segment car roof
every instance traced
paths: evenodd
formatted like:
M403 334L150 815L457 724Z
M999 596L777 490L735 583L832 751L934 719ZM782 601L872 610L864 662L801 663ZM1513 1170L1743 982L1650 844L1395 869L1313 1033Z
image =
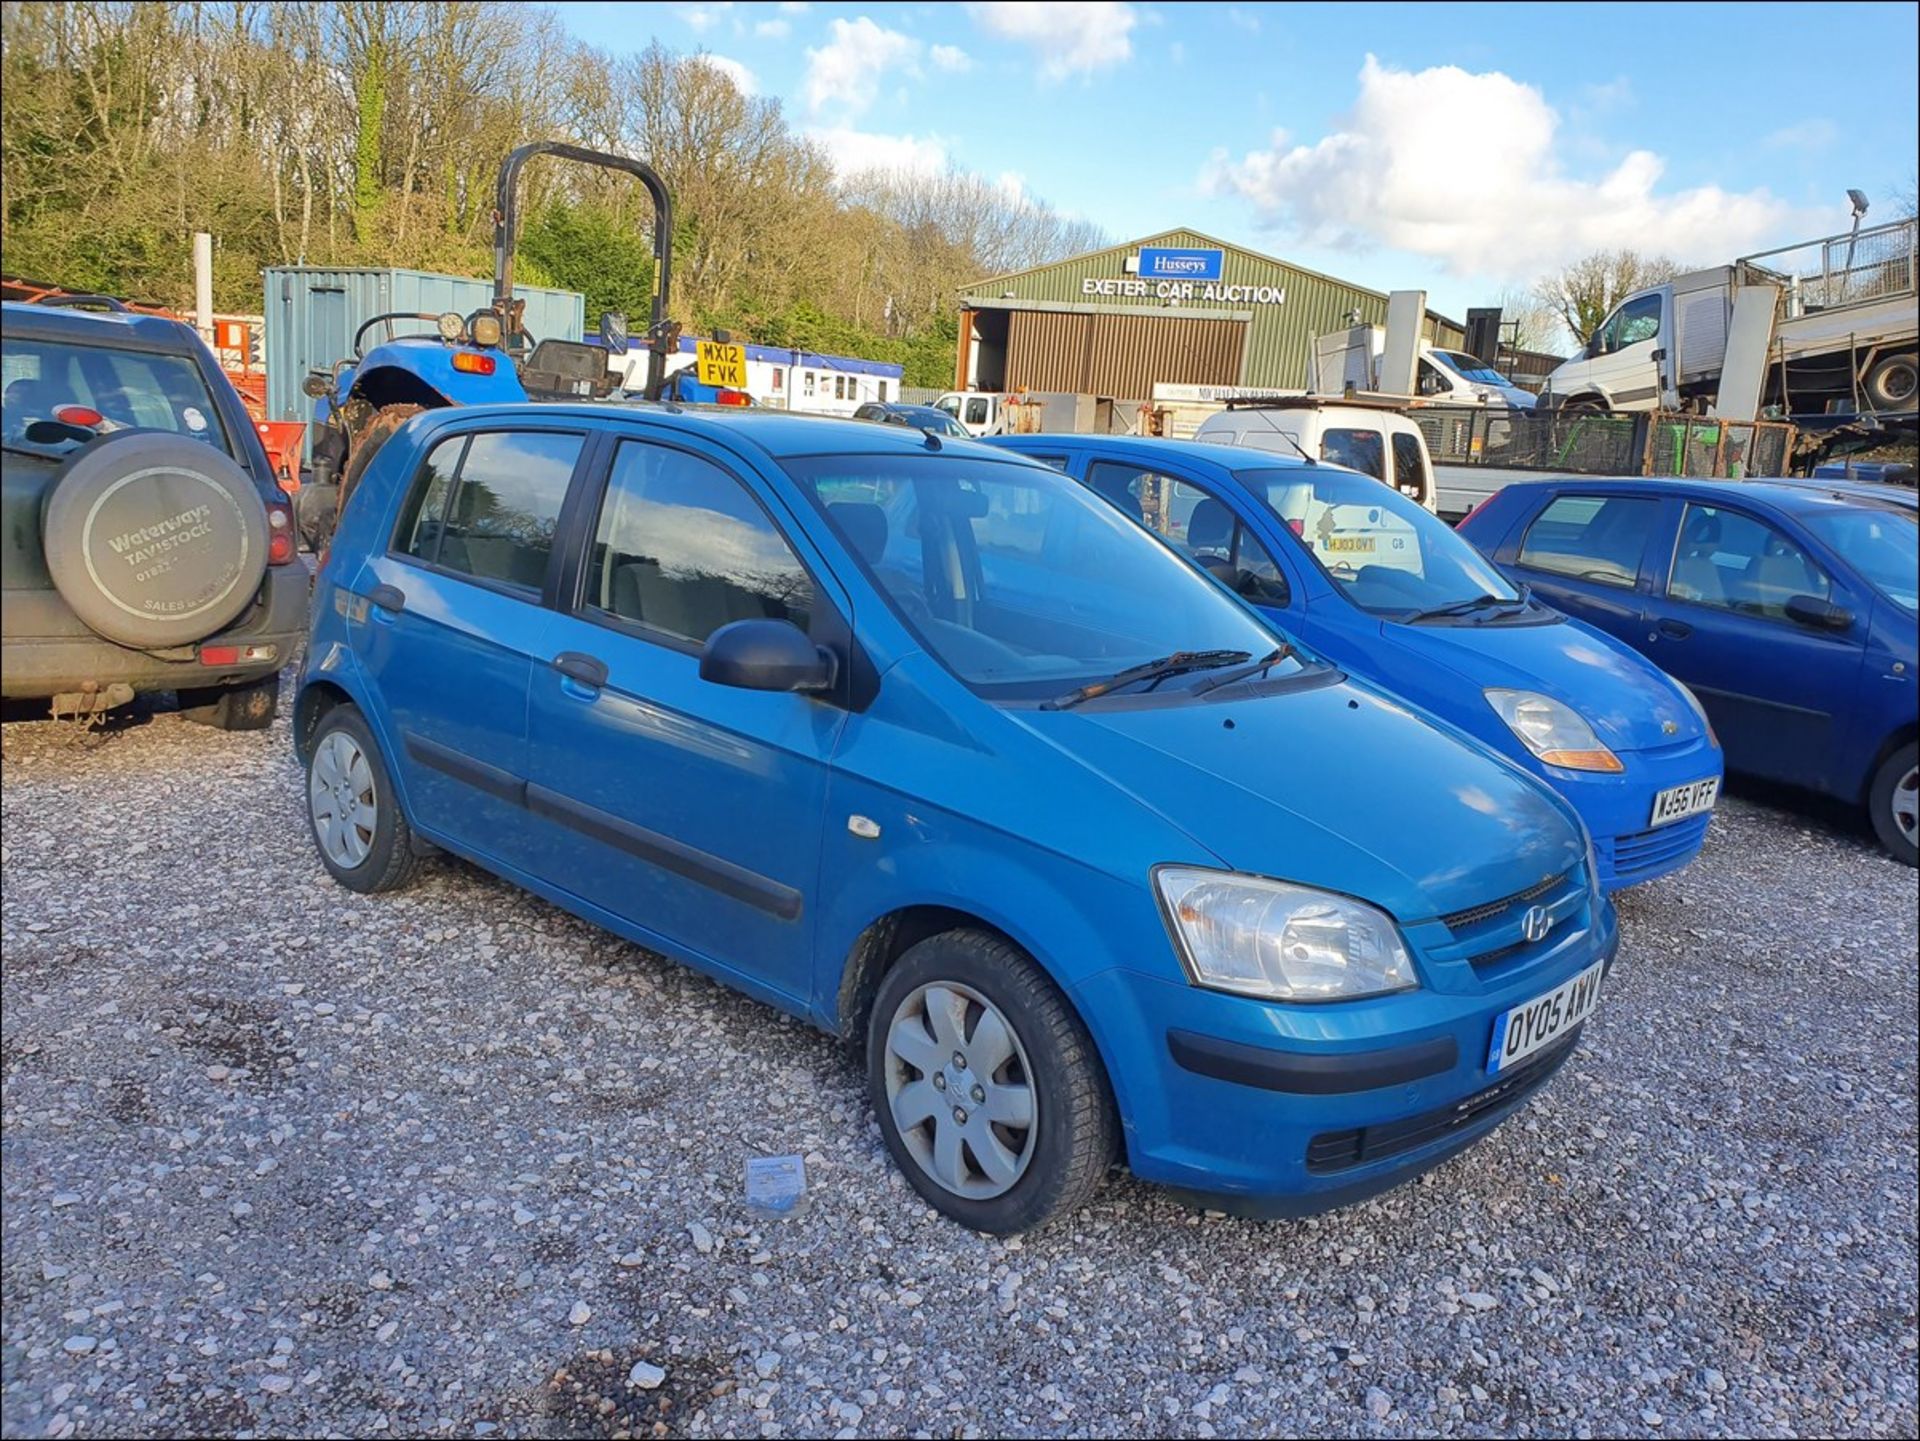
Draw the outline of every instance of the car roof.
M1786 511L1804 512L1883 499L1866 493L1865 487L1790 478L1715 479L1711 478L1661 478L1569 475L1567 476L1513 481L1503 488L1517 491L1606 488L1618 492L1643 491L1651 495L1698 499L1735 495ZM1892 494L1883 497L1886 504L1900 504Z
M183 322L170 317L134 312L103 312L70 307L0 301L0 313L6 332L85 345L132 346L189 354L198 341L197 333Z
M604 422L639 421L662 425L680 433L719 442L750 443L775 459L824 454L925 454L935 448L924 431L908 426L876 424L872 421L755 407L686 406L670 403L636 401L619 404L593 403L514 403L458 407L431 413L430 425L435 430L459 421L551 421L580 417ZM1006 459L1008 452L954 436L938 437L938 449L959 450L985 458Z
M1309 462L1283 450L1276 451L1197 440L1123 435L1075 434L1050 435L1043 433L998 437L996 443L1007 449L1047 452L1069 446L1099 454L1117 456L1150 464L1161 458L1198 460L1231 471L1294 467L1304 468Z

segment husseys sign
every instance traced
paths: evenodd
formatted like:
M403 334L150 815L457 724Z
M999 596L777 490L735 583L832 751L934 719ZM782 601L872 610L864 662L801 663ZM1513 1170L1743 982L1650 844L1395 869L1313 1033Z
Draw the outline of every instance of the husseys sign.
M1222 303L1281 304L1285 299L1284 287L1229 284L1222 282L1224 255L1220 249L1143 247L1127 268L1136 274L1121 279L1088 278L1081 280L1082 295L1092 297L1169 300Z

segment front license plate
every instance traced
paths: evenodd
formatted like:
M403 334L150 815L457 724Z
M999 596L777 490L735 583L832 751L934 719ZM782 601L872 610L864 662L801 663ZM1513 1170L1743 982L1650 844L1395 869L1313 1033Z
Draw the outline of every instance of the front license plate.
M1713 777L1663 790L1655 795L1649 827L1659 827L1701 812L1711 811L1716 803L1721 778Z
M1552 991L1502 1013L1495 1021L1487 1066L1490 1075L1509 1068L1562 1038L1597 1008L1606 963L1598 962Z

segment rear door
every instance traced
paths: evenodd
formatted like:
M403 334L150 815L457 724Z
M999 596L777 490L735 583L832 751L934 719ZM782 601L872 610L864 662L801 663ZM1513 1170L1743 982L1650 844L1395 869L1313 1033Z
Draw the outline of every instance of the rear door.
M1773 518L1717 501L1687 501L1665 572L1651 597L1647 652L1661 667L1694 689L1712 719L1729 767L1799 785L1828 790L1833 774L1836 712L1845 713L1854 702L1868 634L1872 596L1853 593L1816 561L1808 546ZM1852 623L1841 631L1810 627L1790 618L1786 605L1795 595L1827 600L1853 612Z
M1507 570L1514 578L1528 583L1542 599L1568 614L1587 621L1637 649L1646 650L1646 591L1651 582L1642 575L1653 539L1670 527L1671 502L1651 495L1629 495L1598 488L1555 491L1525 523Z
M413 478L387 551L371 556L355 581L349 632L383 714L393 764L401 768L413 818L423 831L473 855L524 867L530 858L528 817L521 804L527 752L526 709L530 660L547 625L554 531L586 438L583 430L533 428L460 431L435 443Z

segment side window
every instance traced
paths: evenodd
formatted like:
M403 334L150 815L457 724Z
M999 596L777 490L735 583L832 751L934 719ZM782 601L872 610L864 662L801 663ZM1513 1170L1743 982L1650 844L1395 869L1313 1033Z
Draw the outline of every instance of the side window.
M1618 349L1656 338L1659 332L1661 309L1661 296L1655 293L1630 301L1619 312L1618 331L1613 348Z
M771 368L771 392L778 393L783 392L785 372L783 367L775 366Z
M1227 503L1191 482L1118 462L1099 462L1090 467L1087 485L1134 521L1173 543L1203 565L1219 563L1252 578L1242 589L1250 598L1284 605L1289 595L1284 574L1265 547L1239 520Z
M1382 435L1378 431L1353 429L1329 429L1323 433L1320 450L1320 459L1359 471L1384 481L1386 477L1384 444Z
M885 403L887 399L887 382L884 378L877 382L877 398L879 402Z
M1064 473L1068 467L1068 458L1063 455L1046 455L1026 452L1027 458L1034 460Z
M1787 618L1786 603L1795 596L1830 599L1830 580L1793 541L1772 526L1738 511L1689 503L1678 535L1667 589L1670 597L1743 614L1778 619Z
M1394 433L1392 440L1396 488L1411 499L1421 503L1430 492L1430 481L1422 447L1417 436L1405 433Z
M1423 396L1431 396L1449 394L1452 388L1446 376L1433 364L1425 360L1420 360L1418 367L1417 393Z
M982 396L967 399L965 414L965 423L969 425L985 425L988 420L988 400Z
M445 439L434 446L415 481L397 529L394 547L396 553L410 555L430 563L436 562L445 522L446 504L468 438L463 435Z
M782 619L807 630L813 606L813 584L790 546L742 483L718 465L686 452L629 440L618 447L602 502L586 577L585 607L699 645L721 626L744 619Z
M1528 528L1517 558L1522 566L1630 589L1636 584L1646 540L1657 516L1659 502L1651 498L1566 495L1555 498Z
M544 583L559 515L585 437L578 434L500 431L471 435L446 512L435 561L441 568L535 593Z
M805 397L812 398L816 391L816 374L811 370L803 371L803 393Z

